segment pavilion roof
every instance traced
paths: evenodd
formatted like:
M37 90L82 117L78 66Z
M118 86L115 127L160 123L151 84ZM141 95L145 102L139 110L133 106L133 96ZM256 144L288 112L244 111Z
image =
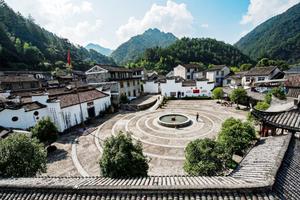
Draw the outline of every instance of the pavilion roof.
M258 118L265 123L279 128L283 128L288 130L291 131L300 131L300 109L298 108L294 108L290 110L279 112L270 112L255 110L257 109L253 108L252 114Z

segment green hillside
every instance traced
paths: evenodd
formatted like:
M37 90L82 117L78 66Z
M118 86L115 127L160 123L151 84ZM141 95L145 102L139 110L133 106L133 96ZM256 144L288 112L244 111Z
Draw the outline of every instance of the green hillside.
M22 70L26 69L35 70L50 70L56 67L62 67L66 61L68 48L71 52L72 64L75 69L79 69L83 70L88 69L93 62L101 63L114 64L113 60L93 50L88 50L83 47L72 44L67 39L63 39L35 24L33 19L29 18L24 18L20 13L16 13L2 0L0 0L0 70Z
M143 33L143 34L132 37L132 38L118 47L111 55L114 60L119 64L125 64L131 61L133 61L140 57L144 52L146 49L156 47L156 46L161 47L166 47L174 43L177 39L172 33L164 33L157 29L148 29L148 30Z
M236 48L229 44L212 39L206 38L183 38L178 40L173 44L166 48L162 48L158 47L146 50L141 59L129 64L130 67L136 67L141 66L145 67L150 70L155 70L161 73L166 73L173 69L177 64L183 63L194 63L192 62L203 64L207 66L210 64L225 64L229 66L239 66L244 63L252 63L252 60L247 56L242 53Z
M260 58L267 57L274 59L284 60L291 64L300 62L300 4L297 4L282 14L281 14L270 19L258 26L252 31L238 41L235 45L238 48L244 53L250 56L251 58L256 60Z

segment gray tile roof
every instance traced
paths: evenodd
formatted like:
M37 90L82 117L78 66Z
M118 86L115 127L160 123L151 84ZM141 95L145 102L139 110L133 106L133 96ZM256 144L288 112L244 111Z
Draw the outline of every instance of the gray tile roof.
M300 170L299 172L300 166L300 143L299 139L293 139L290 146L289 147L284 160L283 161L279 171L277 175L276 180L274 187L274 191L276 192L280 199L299 199L300 197L300 186L299 188L300 182Z
M257 117L264 122L273 126L286 129L292 131L300 131L300 109L298 108L296 108L291 110L280 112L271 112L261 111L254 109L253 108L252 114Z
M252 68L244 75L249 76L266 76L270 74L278 67L274 66L270 66L268 67L258 67Z
M32 199L63 200L72 199L76 200L109 199L128 199L132 200L153 199L157 200L178 199L194 200L207 199L266 199L278 199L272 190L272 186L278 169L291 137L288 135L274 138L272 137L264 139L254 147L241 163L241 167L229 176L223 177L206 177L172 176L147 177L131 179L113 179L101 177L44 177L30 178L0 179L0 199L14 199L23 200Z

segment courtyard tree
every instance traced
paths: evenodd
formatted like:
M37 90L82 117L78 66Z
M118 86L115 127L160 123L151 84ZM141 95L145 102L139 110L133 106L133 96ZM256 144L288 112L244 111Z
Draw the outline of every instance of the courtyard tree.
M46 144L50 144L56 141L58 136L58 131L55 125L51 120L50 117L45 117L37 122L35 126L31 129L32 135L32 137L36 137L39 141L44 143Z
M248 97L247 94L246 90L242 88L237 88L235 89L231 92L230 97L231 101L235 102L237 105L238 108L240 106L238 105L246 102Z
M224 92L222 88L220 87L218 87L214 89L212 93L213 100L214 99L218 99L219 100L223 98L224 96Z
M217 142L207 138L205 139L198 139L189 143L185 150L185 158L184 169L189 175L196 176L214 176L220 174L225 168L227 161L231 160L230 154L227 154L223 146Z
M221 145L223 145L228 153L231 154L243 155L245 150L252 144L250 143L256 139L256 137L255 130L251 123L247 122L243 122L239 119L235 119L231 117L231 118L227 119L222 125L222 127L217 140Z
M123 104L129 103L129 100L126 94L121 94L120 98L120 102Z
M265 101L260 101L260 103L259 101L255 107L255 109L260 110L266 110L271 106Z
M31 138L24 134L17 134L15 133L0 141L0 177L32 177L40 173L46 172L46 165L47 157L46 152L42 144L38 142L37 138Z
M102 175L105 177L116 178L146 177L147 173L149 168L148 163L148 159L144 155L142 151L142 143L138 142L134 144L131 137L128 132L125 134L121 132L117 136L113 136L104 141L104 148L102 157L99 162Z
M286 99L286 95L283 87L275 87L277 88L273 88L271 92L274 96L281 100L285 100Z

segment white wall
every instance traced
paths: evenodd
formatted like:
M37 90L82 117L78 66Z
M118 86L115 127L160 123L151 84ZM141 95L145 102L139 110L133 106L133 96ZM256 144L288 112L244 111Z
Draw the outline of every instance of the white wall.
M183 87L181 82L177 83L176 83L174 79L170 80L166 80L168 81L166 83L162 83L160 84L161 90L161 94L165 96L170 97L171 96L171 92L176 92L176 98L178 92L183 93L185 94L181 97L187 96L189 97L206 96L210 97L211 95L211 91L214 87L214 83L209 83L206 81L198 81L196 82L196 86L191 86ZM193 93L194 90L199 90L199 93Z
M210 80L208 81L211 82L215 82L216 80L216 78L215 71L208 71L206 74L206 79Z
M144 86L144 92L146 93L155 94L159 93L159 84L157 81L155 84L155 81L145 81Z
M49 116L49 113L47 108L43 108L36 110L25 112L24 108L23 108L16 110L6 109L0 112L0 126L12 128L25 129L29 128L34 126L38 120L43 118L44 117ZM19 119L16 121L12 121L12 118L16 116ZM33 113L36 111L39 113L36 117Z
M186 77L187 73L186 68L180 65L178 65L178 66L174 68L174 76L179 76L185 79L188 77Z

